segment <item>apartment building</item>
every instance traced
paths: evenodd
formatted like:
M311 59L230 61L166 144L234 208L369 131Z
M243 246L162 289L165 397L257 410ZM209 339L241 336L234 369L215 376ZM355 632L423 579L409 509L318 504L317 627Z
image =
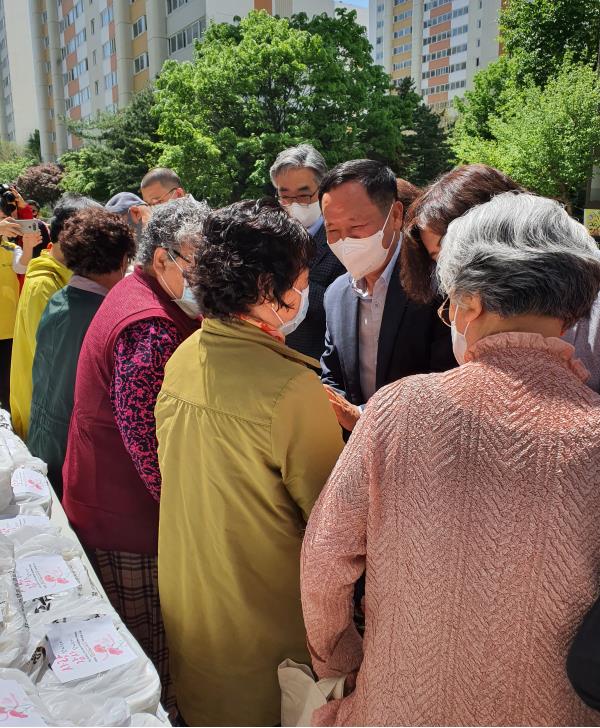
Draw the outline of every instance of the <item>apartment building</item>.
M26 143L31 134L38 128L37 108L34 94L35 80L33 56L29 53L24 53L23 49L31 48L32 40L27 3L17 2L10 0L0 0L0 139L22 145ZM10 13L4 10L10 5Z
M235 16L243 17L253 9L264 9L271 13L286 16L303 11L310 15L326 12L332 15L336 7L354 7L336 0L26 0L18 0L18 4L28 9L28 23L30 38L32 77L28 89L36 88L35 128L39 128L43 159L53 159L81 143L70 135L64 119L87 119L102 111L110 112L123 107L159 73L165 60L187 61L193 58L195 41L201 37L209 22L232 22ZM0 109L0 136L8 138L7 116ZM361 23L367 27L369 19L366 8L356 8ZM2 30L0 26L0 69L2 62Z
M498 57L500 50L498 38L498 20L503 0L370 0L370 39L373 46L374 59L389 72L395 84L407 77L411 77L426 103L440 113L451 108L453 99L472 87L474 75Z

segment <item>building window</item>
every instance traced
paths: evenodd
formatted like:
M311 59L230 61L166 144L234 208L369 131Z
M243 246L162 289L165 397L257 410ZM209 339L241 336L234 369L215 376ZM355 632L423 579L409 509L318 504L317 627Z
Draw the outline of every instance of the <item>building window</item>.
M146 16L144 15L134 22L132 29L133 38L137 37L147 30L146 20Z
M75 22L75 20L83 14L83 0L79 0L74 6L60 22L59 26L60 28L60 32L64 32L64 30Z
M105 110L109 113L116 113L117 109L117 105L115 103L111 103L111 104L106 105Z
M70 81L72 81L80 77L84 73L88 71L88 59L86 58L80 62L73 67L68 73L63 74L63 81L65 85Z
M412 43L408 43L394 48L393 49L393 55L401 54L407 52L412 51Z
M50 62L46 62L45 65L45 69L47 73L50 73L51 71L51 66Z
M169 14L181 7L188 4L188 0L167 0L167 14Z
M49 38L48 36L44 36L44 45L47 49L49 46Z
M412 17L412 9L398 14L394 16L394 22L400 22L404 20Z
M54 119L55 114L54 109L55 108L51 108L50 107L49 112L50 119Z
M51 134L51 138L53 143L55 143L57 138L56 136L56 132L53 131Z
M117 73L114 71L104 76L104 88L107 90L112 88L117 85Z
M101 24L103 28L110 23L113 19L114 13L112 5L104 9L101 13Z
M476 58L476 66L478 67L480 64L480 59L478 58Z
M116 52L116 41L114 38L109 41L103 44L102 50L104 59L108 58Z
M145 69L149 67L149 60L148 53L143 53L134 59L134 74L139 73Z
M385 4L381 4L377 6L377 13L379 13L383 12L385 8Z
M92 18L90 22L90 29L92 36L95 32L95 19Z
M98 95L99 93L99 83L96 79L95 84L95 95Z
M86 30L85 28L77 34L72 40L68 42L67 46L61 49L63 58L73 52L83 44L86 40Z
M394 38L395 39L403 37L407 35L411 35L412 33L412 28L410 25L409 27L401 29L397 31L395 31L393 36Z
M53 90L53 85L51 84L49 84L47 88L49 97L50 96L52 96Z
M96 50L93 50L92 55L92 59L93 65L96 65L97 63L97 54Z
M42 23L47 25L48 19L47 11L43 11L42 14Z
M203 18L196 21L169 38L169 52L171 56L178 51L194 43L194 41L202 37L206 27L206 20Z

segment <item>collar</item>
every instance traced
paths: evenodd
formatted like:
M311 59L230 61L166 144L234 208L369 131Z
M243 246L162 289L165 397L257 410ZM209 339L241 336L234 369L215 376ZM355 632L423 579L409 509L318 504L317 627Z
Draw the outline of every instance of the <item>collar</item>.
M321 215L317 221L307 229L308 233L313 237L316 235L324 223L323 216Z
M217 319L205 318L202 325L202 331L210 334L249 341L268 347L288 359L304 365L318 372L320 371L320 365L318 361L293 349L252 323L237 318L227 321Z
M108 294L108 289L86 277L74 274L71 278L68 284L71 287L99 295L104 297Z
M400 235L395 252L389 262L379 279L384 281L386 288L389 286L392 274L399 257L402 238ZM370 299L372 296L368 293L365 279L363 278L358 281L351 279L352 288L359 298L366 300Z

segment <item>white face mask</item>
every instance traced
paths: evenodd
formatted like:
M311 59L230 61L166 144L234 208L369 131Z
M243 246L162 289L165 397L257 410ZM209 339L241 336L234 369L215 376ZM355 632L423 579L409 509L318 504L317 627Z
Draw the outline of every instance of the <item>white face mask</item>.
M331 250L346 268L356 282L368 274L377 270L383 266L390 250L383 247L384 231L392 211L392 205L382 228L374 234L365 238L346 238L334 243L329 243Z
M463 334L458 331L456 325L456 319L459 307L457 306L455 310L455 314L453 319L451 322L451 336L454 356L459 365L465 364L465 356L468 346L466 336L469 324L468 323Z
M304 320L306 316L309 304L309 285L301 291L295 288L291 289L300 295L301 301L298 311L294 317L290 321L284 322L283 321L276 310L272 307L273 311L279 320L281 324L278 328L281 333L285 336L290 334L297 329Z
M302 224L305 228L309 228L317 222L321 214L320 203L317 201L308 205L302 205L298 203L293 203L286 208L288 214Z
M196 301L191 288L190 288L184 275L184 271L177 263L169 251L168 250L168 255L182 273L183 281L183 289L181 297L177 298L166 281L163 276L160 276L163 283L173 300L187 316L193 319L197 319L202 314Z

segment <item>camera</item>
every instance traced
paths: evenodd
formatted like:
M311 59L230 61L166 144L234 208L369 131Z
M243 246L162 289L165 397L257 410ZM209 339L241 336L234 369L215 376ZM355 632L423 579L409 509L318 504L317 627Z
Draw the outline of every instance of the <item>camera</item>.
M0 184L0 209L4 215L9 216L12 214L17 207L17 199L15 193L15 188L7 184Z

